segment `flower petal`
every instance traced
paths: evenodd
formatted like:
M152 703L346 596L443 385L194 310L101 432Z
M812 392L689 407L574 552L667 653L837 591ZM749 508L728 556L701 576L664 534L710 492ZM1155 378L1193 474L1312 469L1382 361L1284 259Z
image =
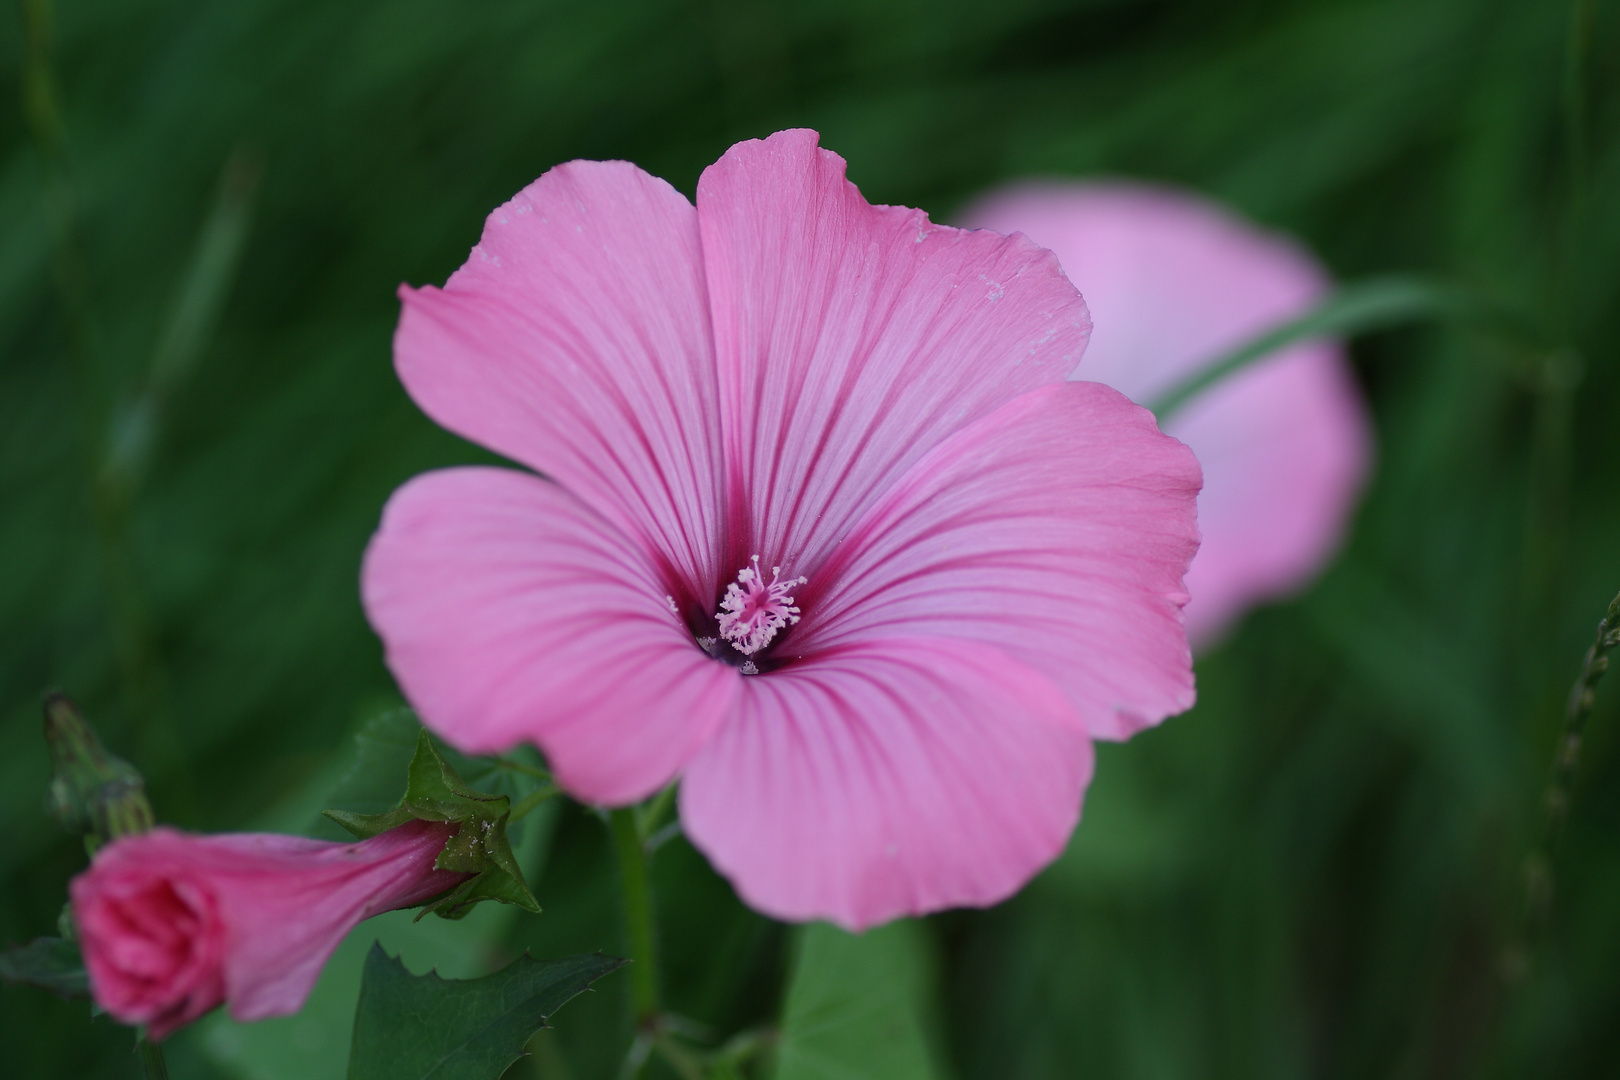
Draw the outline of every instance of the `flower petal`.
M733 516L723 558L733 574L755 553L793 575L810 574L839 538L907 467L940 440L1025 390L1064 379L1079 361L1090 325L1085 306L1049 254L1025 240L932 225L922 211L869 204L846 178L843 159L818 147L816 133L799 129L736 145L701 177L697 198L719 370L727 468L726 497Z
M922 460L850 534L838 553L796 597L805 615L779 646L778 658L813 657L819 650L901 634L975 639L1020 659L1066 691L1085 730L1095 738L1121 738L1193 704L1191 660L1179 612L1187 597L1181 579L1197 546L1195 506L1200 467L1186 446L1158 432L1151 414L1100 383L1066 383L1034 390L964 430Z
M752 907L789 921L825 918L851 929L952 906L993 904L1011 894L1061 851L1078 817L1092 762L1090 742L1077 731L1064 695L1036 672L991 650L950 639L896 639L832 650L787 669L744 680L736 713L687 768L679 795L685 831Z
M695 209L668 184L624 162L575 161L554 168L489 216L480 243L443 289L401 290L404 308L395 338L396 366L412 397L438 424L547 474L626 533L643 538L670 560L681 587L707 606L721 584L714 562L718 523L718 425L715 374Z
M587 800L613 804L635 801L668 782L711 733L730 706L740 676L708 658L671 608L652 555L552 482L504 468L463 468L423 474L394 493L366 555L361 581L367 614L385 644L389 666L425 723L462 750L495 753L527 740L541 746L565 788Z
M459 884L466 876L433 869L435 861L453 831L450 826L414 820L361 843L312 843L306 848L283 842L294 838L248 833L199 838L198 845L221 859L212 884L228 923L224 975L231 1017L239 1022L288 1015L300 1010L330 956L353 927L368 917L427 900ZM226 871L233 855L242 865L234 874Z
M1263 232L1213 203L1175 190L1116 183L1019 185L990 195L967 212L966 222L1002 231L1022 231L1057 254L1070 278L1082 289L1097 321L1079 376L1107 383L1144 403L1262 331L1302 314L1327 293L1330 280L1310 254L1285 237ZM1371 459L1368 421L1340 342L1317 341L1285 349L1205 392L1164 422L1164 429L1193 447L1206 473L1199 509L1203 544L1187 577L1189 634L1205 644L1252 604L1291 592L1313 576L1335 549Z

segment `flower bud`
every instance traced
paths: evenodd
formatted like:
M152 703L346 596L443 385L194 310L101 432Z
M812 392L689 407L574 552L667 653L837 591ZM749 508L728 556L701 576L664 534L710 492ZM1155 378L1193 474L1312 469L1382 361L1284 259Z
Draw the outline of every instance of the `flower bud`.
M48 794L52 813L70 831L86 835L91 850L108 840L144 832L153 826L153 817L141 774L127 762L109 753L71 698L58 692L46 697L44 731L54 766Z
M150 1039L159 1040L225 1001L236 1021L292 1014L300 1008L332 952L353 927L371 915L419 904L458 885L470 875L434 869L434 862L459 826L413 820L361 843L336 843L272 834L190 835L166 827L117 840L98 851L89 869L71 882L72 907L94 1000L124 1023L146 1025Z

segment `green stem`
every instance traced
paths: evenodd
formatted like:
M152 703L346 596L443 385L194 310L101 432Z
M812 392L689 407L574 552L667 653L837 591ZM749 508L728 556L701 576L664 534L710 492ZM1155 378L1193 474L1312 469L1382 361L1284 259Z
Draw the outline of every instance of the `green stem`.
M732 1038L715 1053L715 1060L734 1066L740 1065L759 1055L773 1045L778 1035L777 1030L770 1028L757 1028L742 1032Z
M535 766L510 758L497 758L498 767L504 771L515 772L544 781L553 781L552 773L541 767Z
M1598 626L1594 642L1586 654L1580 675L1572 689L1567 705L1564 726L1555 758L1553 778L1548 791L1547 804L1549 813L1542 846L1550 850L1561 831L1566 816L1585 725L1594 707L1596 686L1609 666L1608 652L1620 644L1620 594L1610 603Z
M147 1080L168 1080L168 1074L162 1049L159 1045L148 1040L144 1035L139 1035L136 1042L136 1052L141 1064L143 1077Z
M1565 563L1574 434L1575 398L1584 369L1578 345L1580 283L1583 257L1588 247L1585 204L1588 167L1585 84L1592 11L1591 0L1572 0L1563 66L1564 190L1557 227L1550 231L1550 272L1546 277L1548 291L1541 309L1551 347L1534 350L1530 372L1533 395L1531 469L1523 586L1527 602L1521 624L1534 641L1543 639L1550 624L1552 598L1558 593L1559 576Z
M677 782L671 782L647 803L637 809L637 828L644 845L658 829L672 805L678 786Z
M624 807L610 812L610 826L619 859L629 948L631 961L632 999L636 1028L645 1031L654 1025L660 1012L653 912L647 859L634 808Z
M1390 327L1434 315L1452 301L1444 289L1420 279L1391 275L1344 286L1307 314L1261 335L1198 371L1146 404L1161 421L1214 384L1285 347L1304 340Z
M515 822L521 819L545 802L561 794L561 789L553 785L542 785L520 801L510 810L509 822Z
M1568 170L1572 200L1578 204L1584 192L1584 183L1588 167L1586 81L1594 11L1592 0L1572 0L1563 75L1562 99L1566 144L1566 166Z
M704 1080L704 1070L697 1057L666 1033L661 1033L654 1038L654 1047L663 1059L684 1080Z

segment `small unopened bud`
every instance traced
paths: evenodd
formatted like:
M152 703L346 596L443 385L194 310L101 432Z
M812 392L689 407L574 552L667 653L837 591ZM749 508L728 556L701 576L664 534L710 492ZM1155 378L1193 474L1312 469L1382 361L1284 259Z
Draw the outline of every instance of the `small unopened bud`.
M127 762L109 753L71 698L57 692L47 696L44 707L44 730L54 767L48 795L52 814L70 831L84 835L91 851L107 840L148 831L155 824L141 774Z

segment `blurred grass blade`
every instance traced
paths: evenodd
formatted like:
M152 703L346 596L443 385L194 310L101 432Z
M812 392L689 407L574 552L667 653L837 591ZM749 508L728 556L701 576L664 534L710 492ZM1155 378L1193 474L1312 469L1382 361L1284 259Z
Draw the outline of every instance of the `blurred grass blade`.
M1334 335L1348 335L1392 327L1434 316L1453 303L1452 291L1424 279L1401 275L1375 278L1344 286L1306 315L1268 331L1181 382L1147 405L1162 421L1213 384L1286 347L1302 341Z
M172 392L191 371L212 336L236 275L250 223L252 203L262 168L254 152L238 147L225 164L212 210L201 230L179 286L172 312L160 337L142 386L114 415L109 435L106 465L109 474L132 486L139 481L156 435L162 407Z
M48 153L59 153L65 141L64 126L49 62L52 40L53 6L50 0L22 0L21 11L26 45L23 66L23 92L24 112L37 138Z
M236 273L250 222L252 202L261 172L261 164L252 151L238 147L224 167L215 203L199 236L177 296L175 307L154 355L150 378L152 387L162 393L176 384L191 369L216 325Z

